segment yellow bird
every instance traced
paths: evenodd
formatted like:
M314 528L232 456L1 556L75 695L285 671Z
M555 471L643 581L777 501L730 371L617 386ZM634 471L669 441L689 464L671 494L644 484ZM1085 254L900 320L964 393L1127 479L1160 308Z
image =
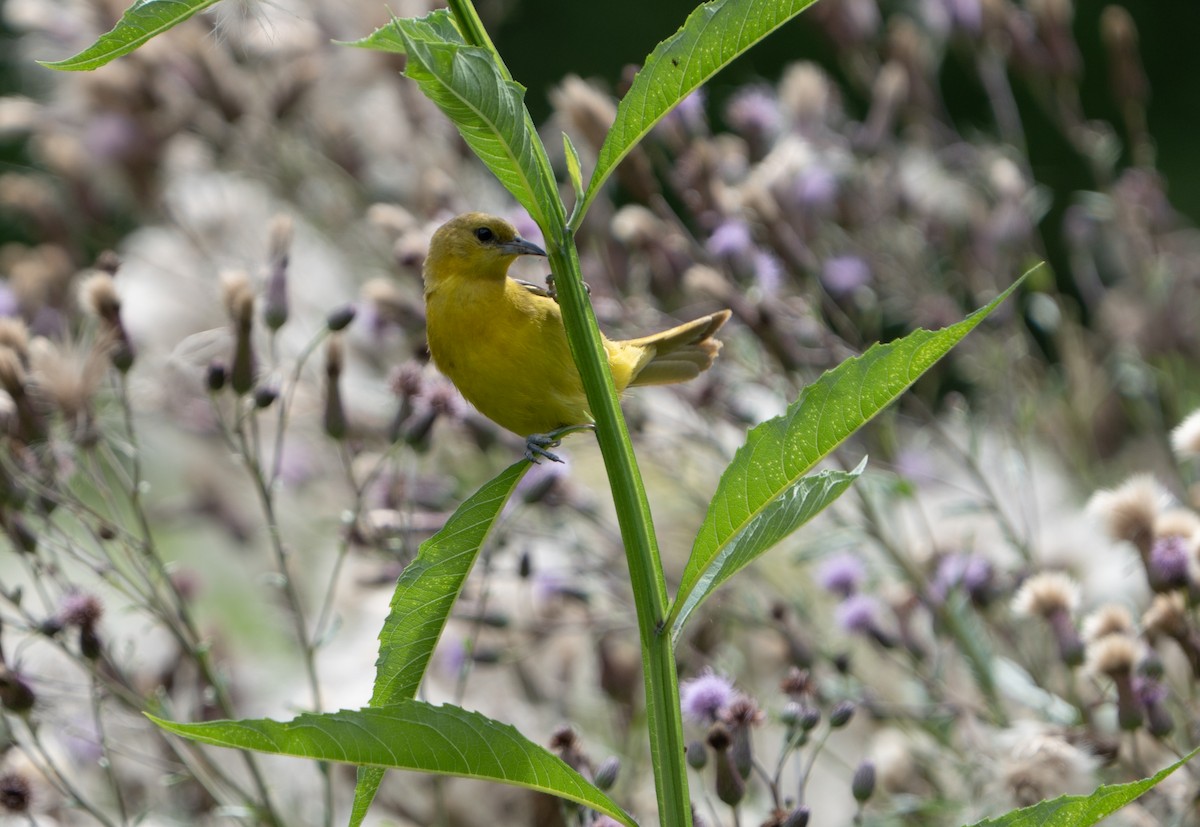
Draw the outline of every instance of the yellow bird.
M519 236L514 226L503 219L478 212L457 216L434 233L423 270L429 351L436 365L480 412L503 427L527 438L527 457L544 456L557 459L545 449L558 445L559 432L589 425L593 421L579 374L569 351L559 305L548 291L506 275L512 262L521 255L546 256L541 248ZM722 344L711 337L731 315L727 309L647 337L622 341L603 340L617 392L631 386L674 383L689 380L711 365Z

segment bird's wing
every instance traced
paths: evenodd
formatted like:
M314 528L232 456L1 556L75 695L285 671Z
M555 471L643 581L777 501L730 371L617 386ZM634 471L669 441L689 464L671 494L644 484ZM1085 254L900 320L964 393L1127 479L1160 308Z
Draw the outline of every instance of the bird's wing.
M554 299L555 295L545 288L534 283L519 279L511 279L529 292L537 296Z

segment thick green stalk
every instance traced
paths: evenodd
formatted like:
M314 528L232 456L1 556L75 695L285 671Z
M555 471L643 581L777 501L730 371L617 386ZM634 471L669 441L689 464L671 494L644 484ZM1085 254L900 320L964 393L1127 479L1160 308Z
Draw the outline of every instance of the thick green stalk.
M646 496L595 318L581 279L578 255L572 235L560 224L559 236L546 239L570 349L583 379L616 508L629 569L640 633L652 761L654 771L660 823L664 827L691 827L691 814L675 660L668 632L664 627L668 599L658 547Z
M640 632L652 762L654 771L660 824L666 827L691 827L691 813L676 670L670 635L665 627L668 599L658 548L646 495L608 365L599 330L583 285L577 250L561 202L554 198L552 203L540 204L550 263L556 281L568 342L591 408L624 543ZM487 34L470 0L447 0L465 41L488 50L505 79L512 78ZM550 178L548 190L555 191L548 162L543 171ZM527 127L536 138L536 131L526 110Z

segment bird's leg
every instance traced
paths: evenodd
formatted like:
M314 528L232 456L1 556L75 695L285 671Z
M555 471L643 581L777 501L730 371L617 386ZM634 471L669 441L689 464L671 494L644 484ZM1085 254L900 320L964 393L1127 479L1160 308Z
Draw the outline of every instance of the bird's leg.
M564 426L547 433L537 433L529 435L526 440L525 459L537 465L540 457L548 459L554 462L563 462L562 458L548 450L560 445L563 437L580 430L594 430L594 425L588 424Z

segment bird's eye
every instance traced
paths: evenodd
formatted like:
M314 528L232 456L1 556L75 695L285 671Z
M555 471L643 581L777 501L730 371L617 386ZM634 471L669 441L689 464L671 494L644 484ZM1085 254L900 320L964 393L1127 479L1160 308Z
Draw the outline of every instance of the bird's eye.
M494 239L494 232L487 226L477 228L474 232L475 237L480 241L485 243L490 242Z

